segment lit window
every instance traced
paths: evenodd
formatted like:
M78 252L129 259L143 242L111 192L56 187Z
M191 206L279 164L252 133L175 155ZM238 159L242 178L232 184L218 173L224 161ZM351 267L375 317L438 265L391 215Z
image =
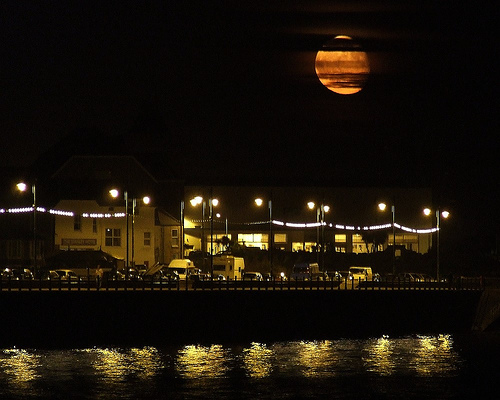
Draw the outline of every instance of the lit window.
M346 243L347 241L347 235L345 234L335 234L335 242L338 243Z
M97 218L93 218L92 223L92 231L93 233L97 233Z
M286 243L287 241L287 235L283 233L279 233L281 234L274 234L274 242L277 243Z

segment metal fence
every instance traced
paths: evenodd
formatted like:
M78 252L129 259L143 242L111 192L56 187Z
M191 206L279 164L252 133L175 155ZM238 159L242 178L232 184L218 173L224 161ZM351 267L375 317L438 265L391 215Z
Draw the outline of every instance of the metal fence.
M0 280L0 291L32 291L36 290L45 291L80 291L85 290L89 291L136 290L203 290L353 290L482 290L486 287L496 287L499 282L477 277L471 278L459 277L455 279L441 282L430 280L420 281L396 278L389 280L374 281L362 280L352 280L347 277L338 279L296 280L275 279L271 280L228 280L206 279L170 280L164 279L160 280L149 277L139 279L117 280L105 279L101 280L94 277L80 277L76 279L4 279Z

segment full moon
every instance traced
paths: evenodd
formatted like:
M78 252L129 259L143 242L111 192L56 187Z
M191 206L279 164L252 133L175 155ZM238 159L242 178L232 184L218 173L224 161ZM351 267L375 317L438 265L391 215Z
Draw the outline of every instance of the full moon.
M367 54L361 48L351 37L343 35L335 37L324 45L320 51L316 54L315 66L316 74L323 85L330 90L336 93L345 95L357 93L363 89L370 71Z

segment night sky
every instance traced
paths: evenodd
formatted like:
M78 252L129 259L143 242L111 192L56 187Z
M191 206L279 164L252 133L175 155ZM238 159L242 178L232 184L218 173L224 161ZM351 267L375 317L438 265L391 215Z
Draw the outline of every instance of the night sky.
M53 2L4 0L0 7L1 62L0 127L2 138L1 167L23 167L48 163L47 154L54 154L61 142L73 144L73 152L103 152L113 148L116 153L146 155L159 178L186 178L198 183L214 181L235 184L259 183L343 186L432 186L437 200L498 231L498 202L494 194L500 192L498 157L497 46L497 14L492 5L479 7L477 2L420 1L416 2L388 1L183 1ZM365 89L349 97L335 94L323 87L315 75L314 58L321 46L339 33L353 37L368 54L371 71Z

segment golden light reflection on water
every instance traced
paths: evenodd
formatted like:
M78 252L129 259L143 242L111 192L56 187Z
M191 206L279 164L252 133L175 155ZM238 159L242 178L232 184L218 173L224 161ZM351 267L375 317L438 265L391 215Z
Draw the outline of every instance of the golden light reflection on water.
M459 362L457 354L454 351L452 346L453 344L451 337L448 335L441 335L437 337L423 336L419 336L418 339L419 346L416 346L415 353L415 357L414 361L411 365L419 375L430 376L448 374L455 371Z
M40 365L40 356L31 353L25 350L13 349L5 349L0 357L0 372L5 373L8 377L7 381L13 386L19 389L28 389L33 381L40 377L36 370Z
M272 361L274 353L267 345L258 343L252 343L250 347L243 350L243 354L242 358L243 362L243 366L248 376L252 378L263 378L269 376L272 371Z
M131 375L141 379L145 379L154 376L164 367L157 349L153 347L146 347L142 348L132 348L125 351L118 349L101 349L97 348L83 350L96 356L92 363L98 375L103 379L117 380L120 381Z
M419 336L415 338L390 339L386 337L379 338L378 340L367 343L363 351L363 360L366 370L383 376L391 375L397 371L399 373L415 373L419 376L443 376L453 374L458 370L460 363L460 358L453 348L453 342L451 336L447 335L441 335L437 336Z
M183 377L189 379L223 377L226 373L228 369L226 362L230 358L230 354L220 345L203 346L199 345L190 345L182 348L178 353L176 360L176 368L178 373Z
M299 348L298 359L303 368L302 374L306 377L320 377L325 374L331 375L331 365L332 361L331 354L331 341L315 341L313 342L301 342Z
M363 358L368 371L372 371L384 376L393 374L395 364L398 360L393 357L393 341L389 340L387 336L384 336L375 340L372 345L370 343L366 348L368 355Z

